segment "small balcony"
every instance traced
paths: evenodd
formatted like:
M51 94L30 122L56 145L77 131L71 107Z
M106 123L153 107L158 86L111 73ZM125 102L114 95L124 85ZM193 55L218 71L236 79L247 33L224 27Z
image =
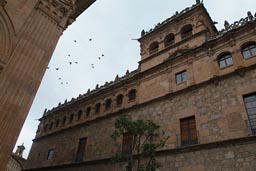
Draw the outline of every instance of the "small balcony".
M198 131L188 131L190 132L186 132L181 134L176 135L177 137L177 147L183 147L192 145L199 144L198 135L199 135Z

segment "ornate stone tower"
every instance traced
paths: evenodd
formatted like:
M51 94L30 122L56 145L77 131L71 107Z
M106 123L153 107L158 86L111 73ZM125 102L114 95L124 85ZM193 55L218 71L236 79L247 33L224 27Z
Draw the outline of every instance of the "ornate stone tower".
M26 117L36 93L59 38L65 29L86 9L96 0L9 0L0 0L0 170L5 170L10 155Z

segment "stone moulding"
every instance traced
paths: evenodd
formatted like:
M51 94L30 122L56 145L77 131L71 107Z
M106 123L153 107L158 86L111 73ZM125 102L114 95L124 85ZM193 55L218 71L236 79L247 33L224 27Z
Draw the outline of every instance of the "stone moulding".
M3 7L1 5L0 8L0 61L2 68L4 64L8 62L9 57L11 54L13 44L12 41L11 37L12 37L14 36L11 36L15 34L13 26L10 20Z

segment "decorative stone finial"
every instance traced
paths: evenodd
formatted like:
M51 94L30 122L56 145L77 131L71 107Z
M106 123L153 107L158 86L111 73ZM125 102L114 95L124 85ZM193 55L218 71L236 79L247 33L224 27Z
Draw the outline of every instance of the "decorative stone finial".
M15 154L16 156L23 157L23 151L25 150L24 143L21 144L23 145L18 146L16 151Z
M250 21L254 20L253 19L253 16L251 12L249 11L248 10L247 15Z
M47 108L45 108L44 113L45 115L47 112Z
M119 75L117 74L115 78L115 81L118 81L119 79Z
M90 89L89 90L88 88L87 93L90 93Z
M61 102L60 103L59 101L58 106L61 106Z
M200 0L196 0L196 4L200 4Z
M130 73L128 69L126 72L126 75L130 75L128 74Z
M66 98L64 103L66 104L67 103L67 99Z
M226 30L228 30L230 25L226 19L224 22L225 31Z
M141 37L145 35L145 31L144 28L141 32Z
M95 89L99 89L99 84L97 84L95 88Z

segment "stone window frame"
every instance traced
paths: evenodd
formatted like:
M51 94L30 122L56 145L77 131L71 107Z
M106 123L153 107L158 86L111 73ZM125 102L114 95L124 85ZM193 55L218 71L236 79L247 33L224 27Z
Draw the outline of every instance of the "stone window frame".
M175 80L176 84L180 84L186 82L187 80L187 70L182 70L182 71L175 74Z
M218 55L217 59L218 63L218 67L221 69L231 66L234 64L233 58L232 54L228 51L227 51L225 52L224 52L219 55Z
M124 99L124 95L122 94L120 94L116 96L116 105L117 107L121 107L123 105Z
M133 136L128 133L124 133L123 135L122 144L122 154L124 157L128 157L132 152L132 146L133 140Z
M63 127L66 123L67 117L65 115L62 119L62 125Z
M106 111L111 109L112 103L112 99L110 98L106 100L105 103L105 109Z
M152 54L158 51L159 49L159 42L157 41L155 41L150 44L148 50L150 55L151 54Z
M91 112L91 106L88 106L86 109L86 116L89 117Z
M47 154L47 158L45 159L49 160L52 160L53 158L54 153L54 149L49 149Z
M101 109L101 103L100 102L96 104L95 105L95 114L99 114Z
M60 121L60 120L61 119L56 119L55 124L56 129L59 125Z
M249 41L251 42L244 43L241 47L241 53L243 57L244 60L245 58L245 60L256 56L256 43L253 41ZM245 56L247 52L248 56Z
M131 102L135 101L137 96L137 90L135 89L131 89L128 93L128 101Z
M165 36L164 42L164 46L167 47L175 43L175 34L173 33L169 33L169 34Z
M187 24L181 28L180 31L180 35L182 40L185 39L186 39L192 36L193 34L193 28L192 24Z
M71 124L73 122L75 114L73 113L72 113L69 118L69 124Z
M77 112L77 120L80 120L82 116L83 112L84 111L80 110Z

